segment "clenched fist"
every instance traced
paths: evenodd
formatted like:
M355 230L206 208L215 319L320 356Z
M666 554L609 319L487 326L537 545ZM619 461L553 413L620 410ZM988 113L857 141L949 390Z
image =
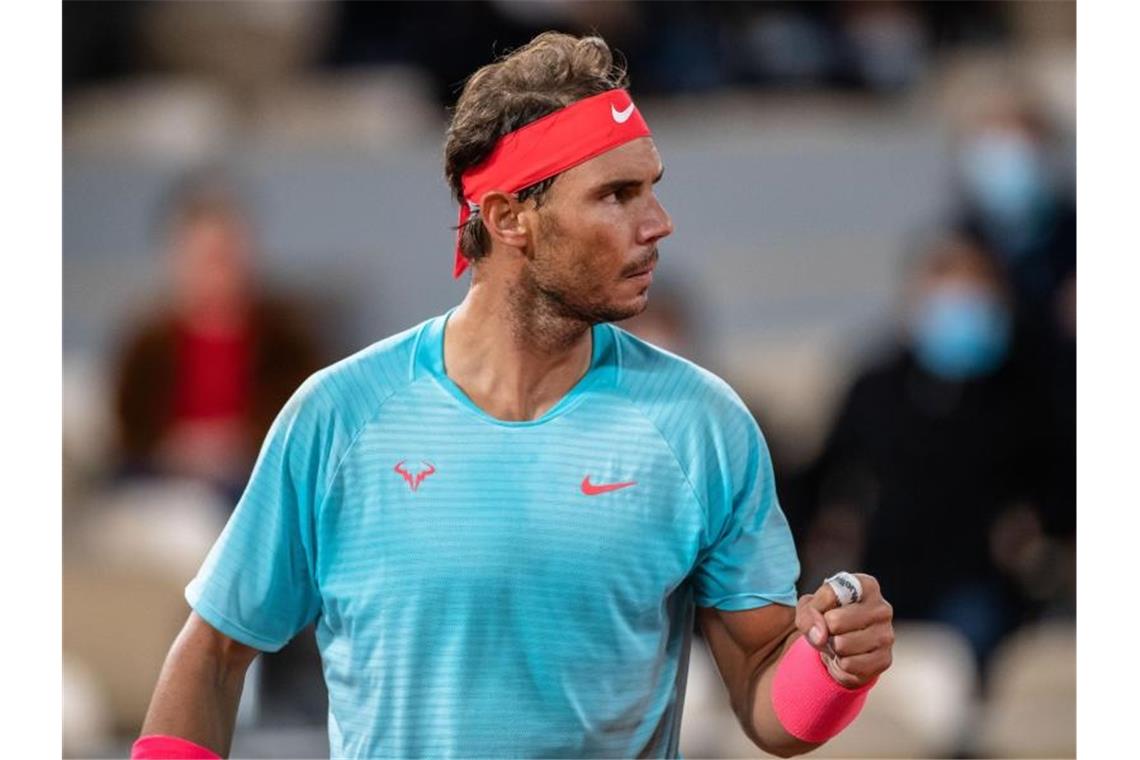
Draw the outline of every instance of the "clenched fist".
M797 604L796 625L811 645L821 652L821 656L833 678L844 687L855 688L865 685L891 666L894 638L892 606L883 598L878 582L870 575L854 573L862 587L861 599L841 607L840 601L831 585L826 582L814 593L801 596Z

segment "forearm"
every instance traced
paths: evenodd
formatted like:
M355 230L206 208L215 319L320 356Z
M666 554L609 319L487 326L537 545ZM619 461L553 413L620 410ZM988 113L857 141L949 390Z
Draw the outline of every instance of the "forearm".
M750 716L759 735L766 743L774 743L773 751L783 754L798 754L828 741L841 732L859 715L878 676L877 666L868 662L866 658L879 659L877 654L849 657L829 656L825 664L819 651L800 635L787 642L777 664L760 676L752 703ZM849 645L841 636L834 640ZM784 742L785 735L797 741Z
M765 751L784 757L809 752L840 733L857 717L880 674L890 667L894 637L891 606L882 597L877 581L871 575L842 573L826 581L817 593L802 596L794 610L778 604L737 611L701 608L698 619L728 690L734 712L747 736ZM812 640L828 652L826 663L802 632L811 632Z
M788 635L779 649L754 672L748 690L749 700L742 721L746 720L745 731L760 748L772 754L782 757L788 757L809 752L823 744L806 742L790 734L781 723L774 709L772 697L772 688L779 663L789 648L801 635L798 630L793 630Z
M229 754L246 670L249 663L243 658L234 658L211 642L204 644L192 622L184 628L175 642L164 664L142 728L141 736L164 735L178 737L205 747L222 756Z

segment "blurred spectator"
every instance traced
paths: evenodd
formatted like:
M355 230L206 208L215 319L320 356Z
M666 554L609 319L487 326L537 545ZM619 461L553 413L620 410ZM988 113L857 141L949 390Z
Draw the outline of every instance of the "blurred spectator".
M967 127L958 144L956 154L963 207L963 225L985 242L1007 267L1020 313L1038 340L1048 340L1056 335L1052 315L1061 284L1076 271L1076 203L1060 180L1052 162L1057 136L1053 134L1045 115L1022 96L1008 93L994 98Z
M1000 259L1012 287L1017 319L1029 348L1038 353L1053 425L1048 442L1052 465L1046 469L1049 482L1042 504L1044 518L1053 532L1075 534L1076 390L1076 208L1072 190L1072 167L1060 154L1069 149L1040 106L1020 90L998 89L967 127L958 145L957 157L963 206L961 224L967 232L980 238Z
M123 458L121 473L127 479L175 477L202 481L216 488L228 510L236 504L270 424L294 390L327 361L310 326L305 308L289 299L274 294L256 277L256 247L251 222L231 187L218 177L205 173L189 176L175 186L168 201L163 231L170 290L149 318L132 328L121 349L115 372L115 403ZM258 684L260 721L270 725L321 724L327 716L327 700L312 625L279 652L263 657Z
M925 34L918 6L912 3L892 2L848 3L842 6L843 23L850 60L849 67L868 88L876 92L887 93L902 91L914 85L922 75L927 57Z
M791 519L801 527L802 584L812 586L826 574L850 566L865 566L889 591L897 619L935 620L955 626L969 639L981 664L1002 636L1067 592L1063 562L1068 561L1046 529L1058 527L1062 533L1072 527L1042 514L1051 484L1049 470L1059 466L1051 443L1058 435L1038 354L1025 350L1013 317L1009 290L998 262L971 238L955 236L938 240L913 263L907 279L904 340L859 375L845 399L823 451L788 504Z
M319 67L338 69L405 63L420 68L432 80L438 102L451 105L464 78L489 50L503 52L523 44L536 33L551 27L579 33L595 32L612 41L638 73L637 91L658 94L704 93L744 86L807 89L853 88L876 93L902 93L919 85L927 68L945 48L1006 42L1012 35L1041 36L1039 17L1056 16L1064 33L1066 19L1075 19L1071 3L774 2L707 0L703 2L548 0L514 0L419 2L231 2L199 3L181 1L160 3L64 3L64 85L67 93L92 83L162 72L205 77L235 96L262 94L288 78ZM1050 14L1041 9L1033 6L1059 6ZM255 107L257 97L238 100Z
M202 480L220 488L232 506L249 473L262 440L277 412L298 385L323 364L320 351L299 307L268 294L254 278L255 245L250 224L232 193L214 180L192 177L175 190L164 232L171 287L158 308L140 323L130 326L114 368L115 403L124 475L182 476Z

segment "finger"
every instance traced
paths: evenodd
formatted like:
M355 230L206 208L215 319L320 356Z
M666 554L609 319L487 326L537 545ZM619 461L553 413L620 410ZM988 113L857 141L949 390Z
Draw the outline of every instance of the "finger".
M842 671L864 681L868 680L883 672L889 668L892 662L892 655L890 649L880 649L872 652L857 655L840 657L835 661L835 665Z
M891 647L894 642L894 636L893 627L887 623L878 623L869 627L833 636L831 641L833 649L840 657L864 654L878 649Z
M819 589L813 596L813 606L823 612L840 607L841 601L831 581L825 580ZM859 583L859 594L858 601L851 603L856 603L864 601L874 601L881 597L881 591L877 580L872 576L861 573L852 573Z
M828 631L826 622L823 613L812 606L812 595L804 595L797 604L796 621L796 626L807 638L814 648L820 649L827 643Z
M854 573L860 582L862 589L862 597L861 601L868 601L876 599L881 596L881 588L876 578L870 575L862 573Z
M878 623L890 622L893 617L893 611L890 604L883 600L875 602L862 602L823 612L828 630L833 636L867 628Z
M820 587L811 597L810 605L814 609L822 613L840 607L839 599L831 585L825 582Z

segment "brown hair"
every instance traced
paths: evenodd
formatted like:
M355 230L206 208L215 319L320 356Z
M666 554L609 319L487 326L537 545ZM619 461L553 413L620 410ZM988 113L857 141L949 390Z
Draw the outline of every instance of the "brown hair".
M522 47L475 72L467 81L456 105L446 136L444 151L445 176L458 203L463 203L462 174L486 159L502 136L578 100L609 90L628 86L628 77L623 65L615 64L612 52L605 41L597 36L578 37L556 32L544 32ZM487 234L477 211L463 228L460 243L463 254L471 261L482 257L490 248ZM519 200L533 198L539 204L557 175L518 191Z

